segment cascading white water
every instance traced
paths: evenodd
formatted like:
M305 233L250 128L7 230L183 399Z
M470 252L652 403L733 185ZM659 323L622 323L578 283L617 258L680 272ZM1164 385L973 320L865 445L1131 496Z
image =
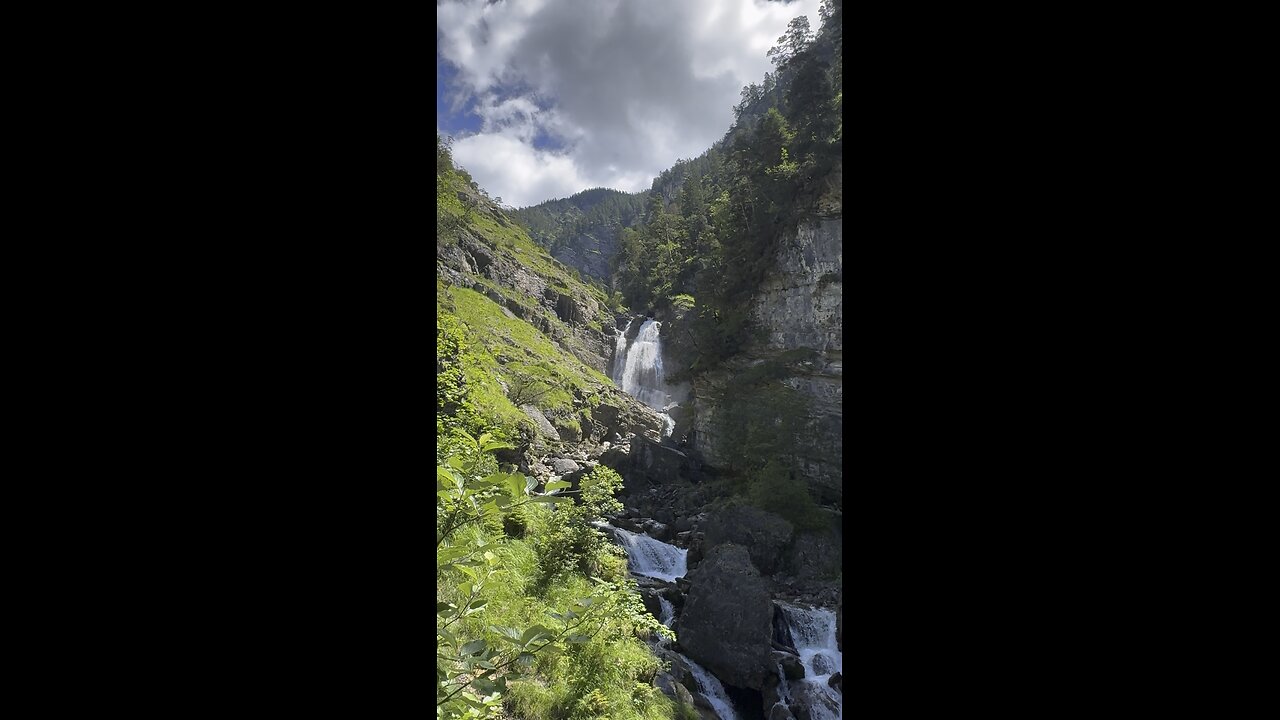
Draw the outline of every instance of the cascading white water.
M671 602L664 597L659 596L660 610L659 621L668 628L672 627L674 620L674 608Z
M648 318L642 325L638 335L627 350L622 379L622 389L655 410L663 411L667 403L667 394L664 388L664 372L661 354L660 337L661 323Z
M603 523L591 523L597 527L608 530L621 540L627 553L629 568L635 574L673 582L687 573L687 550L662 542L643 534L635 533Z
M700 691L710 703L721 720L738 720L738 716L723 686L718 679L704 668L684 655L679 655L687 664L699 687Z
M667 414L669 399L663 366L660 335L661 323L652 319L646 319L634 340L627 348L625 340L626 328L618 337L615 348L614 373L613 380L626 392L641 402L659 412L664 422L663 436L670 436L674 430L674 420Z
M687 567L686 562L687 551L644 535L635 533L595 520L591 525L611 532L621 540L627 553L629 567L633 573L672 582L686 574ZM699 692L705 697L721 720L740 720L722 684L714 675L686 656L669 649L669 640L659 639L657 645L678 656L686 663L699 688ZM672 627L675 619L674 607L670 601L659 595L659 621L668 628Z
M827 684L834 672L842 672L842 654L838 648L835 633L835 615L832 611L820 608L804 608L779 602L805 671L805 676L794 689L799 700L807 705L813 720L842 720L842 695ZM786 684L784 674L783 681L784 694L792 696L792 688Z
M610 379L621 388L622 385L622 377L625 366L626 354L626 334L634 320L628 320L627 324L617 335L615 343L615 351L612 371Z

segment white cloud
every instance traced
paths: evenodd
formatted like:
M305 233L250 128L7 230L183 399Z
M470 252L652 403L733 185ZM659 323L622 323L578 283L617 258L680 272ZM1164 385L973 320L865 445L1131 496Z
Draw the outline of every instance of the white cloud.
M483 123L480 133L455 140L455 157L488 192L522 207L598 185L629 191L645 190L656 175L678 159L700 155L729 128L742 85L759 81L772 68L766 54L794 16L805 13L816 30L819 0L798 0L789 4L759 0L504 0L493 3L447 0L437 3L439 53L458 69L458 88L474 100ZM539 134L552 137L566 147L558 152L533 148Z

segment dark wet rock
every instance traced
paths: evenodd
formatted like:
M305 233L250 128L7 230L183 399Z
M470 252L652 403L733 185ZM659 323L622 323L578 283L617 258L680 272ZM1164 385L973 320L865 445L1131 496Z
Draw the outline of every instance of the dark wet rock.
M780 569L784 551L793 534L793 525L778 515L751 506L739 504L721 509L713 513L703 525L707 548L730 542L745 547L748 551L752 561L762 574L772 574Z
M655 520L648 520L639 524L645 528L645 532L650 536L663 542L670 542L672 539L671 527Z
M836 633L837 647L842 653L842 586L837 595L836 616Z
M660 672L655 675L653 685L661 691L674 702L690 707L696 707L695 696L678 678L680 671L673 667L673 673Z
M814 654L811 662L817 675L824 675L832 672L836 666L834 658L824 652Z
M786 705L778 702L771 707L767 716L767 720L796 720L794 716Z
M656 590L649 588L641 588L640 593L644 606L654 617L660 617L661 607Z
M674 513L670 510L666 508L659 508L654 515L655 520L665 524L672 524L675 520Z
M770 648L772 604L759 573L753 565L746 549L735 545L721 545L712 549L688 579L690 586L677 631L688 656L712 672L726 684L758 690L774 671Z
M704 556L705 540L705 535L699 531L692 533L688 542L688 552L686 556L687 567L691 569L701 562Z
M825 708L827 712L823 714L819 714L818 717L828 716L826 717L838 716L839 712L836 700L818 686L808 683L797 683L790 686L795 704L792 707L797 720L816 720L810 708L817 706Z
M781 692L780 693L781 680L776 673L765 680L765 683L761 690L761 694L763 699L763 707L767 710L776 704L784 702Z
M643 533L644 531L643 527L637 522L627 518L618 518L613 521L614 526L636 533Z
M781 666L788 681L796 681L802 679L805 675L805 670L798 656L785 652L773 651L771 654L775 662Z
M689 458L681 451L669 447L638 433L631 442L632 471L641 474L654 483L672 483L679 478L683 468L689 464Z
M799 654L795 647L795 643L785 614L781 607L775 604L772 619L772 640L775 647L795 655Z
M828 685L842 694L842 674L839 672L834 672L828 681Z
M842 560L842 545L834 530L798 532L791 546L787 551L782 569L802 582L816 579L831 578L840 573Z
M675 701L676 697L675 686L678 684L670 673L664 671L660 671L655 674L652 684L669 698Z

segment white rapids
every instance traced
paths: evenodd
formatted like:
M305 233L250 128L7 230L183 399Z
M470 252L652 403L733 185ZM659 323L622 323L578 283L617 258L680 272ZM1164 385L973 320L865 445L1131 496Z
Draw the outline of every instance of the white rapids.
M834 672L842 672L842 655L837 645L835 631L835 613L830 610L812 607L808 608L777 602L782 609L806 676L795 684L787 684L784 674L781 690L784 696L806 704L813 720L842 720L842 695L827 684Z
M687 550L657 540L647 535L636 533L601 522L594 522L594 526L612 532L622 543L627 554L629 568L634 574L673 582L687 573Z

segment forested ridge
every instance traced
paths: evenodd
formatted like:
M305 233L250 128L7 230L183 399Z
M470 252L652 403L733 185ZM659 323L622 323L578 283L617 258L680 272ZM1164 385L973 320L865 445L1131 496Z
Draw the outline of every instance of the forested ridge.
M780 605L729 620L754 640L733 651L700 650L694 644L721 642L706 618L735 618L731 603L758 596L837 608L841 576L830 545L839 535L840 503L812 492L796 468L814 434L816 410L795 382L832 355L806 345L778 349L753 313L783 245L802 228L839 218L842 135L841 3L823 0L817 33L799 16L770 52L775 71L743 90L732 127L706 154L674 164L643 194L596 188L520 210L505 209L454 162L448 138L437 135L437 716L442 718L631 719L723 717L722 704L764 709L769 718L827 718L833 701L800 681L807 673L840 692L840 672L794 660L801 639L778 630ZM700 459L692 444L695 423L675 413L674 436L660 413L618 389L619 355L656 316L662 320L675 382L693 383L717 418L723 463ZM634 560L604 532L604 522L680 547L702 579L637 583ZM701 667L688 658L700 652L730 664ZM725 679L720 695L706 684L708 669ZM837 271L821 278L820 288L842 281ZM698 591L723 577L723 591ZM763 627L763 642L748 629Z

